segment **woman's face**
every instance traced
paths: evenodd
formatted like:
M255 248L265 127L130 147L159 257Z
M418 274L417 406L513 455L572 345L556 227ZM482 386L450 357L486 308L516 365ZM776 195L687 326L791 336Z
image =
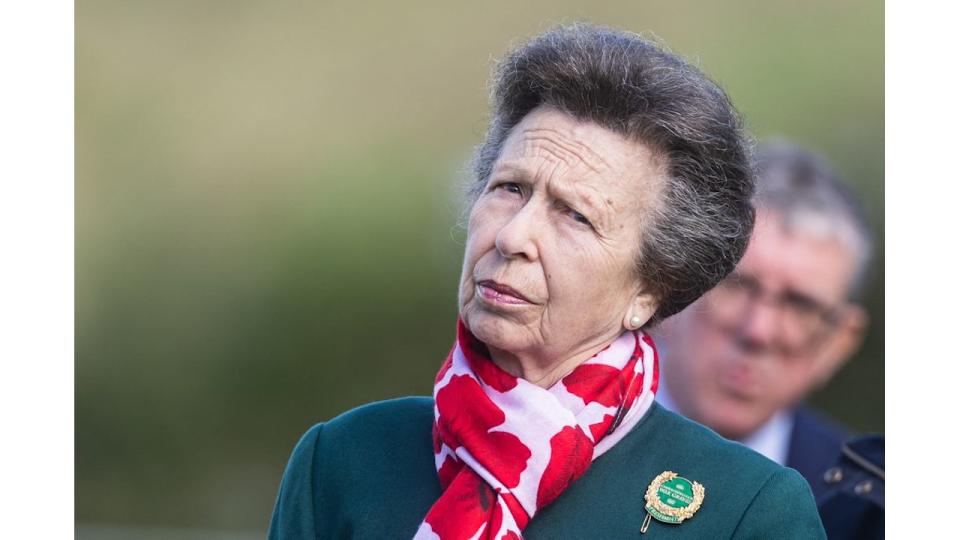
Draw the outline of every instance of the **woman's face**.
M645 323L657 307L637 279L634 268L645 218L656 204L664 176L656 157L646 146L592 123L585 123L555 109L540 107L531 112L511 131L487 184L471 210L459 296L460 315L469 329L490 347L516 355L525 355L561 361L582 353L589 353L618 336L633 315Z

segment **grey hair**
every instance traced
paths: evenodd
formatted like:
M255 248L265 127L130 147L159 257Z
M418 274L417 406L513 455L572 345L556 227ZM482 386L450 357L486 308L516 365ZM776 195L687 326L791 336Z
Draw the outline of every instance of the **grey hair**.
M541 105L551 106L581 121L589 121L646 145L665 161L666 176L660 199L645 221L635 266L639 278L659 305L648 326L683 310L732 271L744 252L753 227L754 211L750 202L754 188L748 141L739 117L725 92L696 68L672 52L636 34L585 24L556 27L513 50L498 64L492 85L492 116L484 142L477 149L473 163L475 178L471 196L472 201L481 193L510 131L531 111Z
M758 209L771 210L782 219L785 226L792 230L838 238L846 244L855 258L855 270L848 288L848 296L853 299L860 299L866 287L873 254L873 238L864 211L856 196L824 158L812 151L785 139L777 138L760 145L755 154L757 186L754 202Z

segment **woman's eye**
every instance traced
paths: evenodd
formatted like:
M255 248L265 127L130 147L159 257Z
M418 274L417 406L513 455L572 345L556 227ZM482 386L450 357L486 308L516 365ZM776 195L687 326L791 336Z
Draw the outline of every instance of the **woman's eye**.
M497 186L497 187L505 190L510 193L518 194L522 194L522 190L519 184L512 182L505 182Z
M592 223L582 214L573 210L569 210L569 215L576 221L592 228Z

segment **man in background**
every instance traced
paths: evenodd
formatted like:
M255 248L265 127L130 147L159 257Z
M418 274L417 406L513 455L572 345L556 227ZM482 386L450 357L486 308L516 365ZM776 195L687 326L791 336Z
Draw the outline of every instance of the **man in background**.
M791 143L782 141L760 147L757 156L756 224L749 247L733 274L693 305L669 320L657 331L663 359L663 373L657 398L663 405L748 446L776 462L794 468L808 480L816 498L840 480L825 475L840 455L846 432L799 403L813 389L825 384L860 346L867 322L866 311L856 303L871 259L872 241L864 216L852 193L821 158Z

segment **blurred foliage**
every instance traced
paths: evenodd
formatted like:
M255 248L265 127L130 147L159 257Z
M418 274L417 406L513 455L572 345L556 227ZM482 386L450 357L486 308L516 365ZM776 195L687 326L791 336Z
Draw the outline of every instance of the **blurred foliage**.
M882 246L883 217L883 13L880 1L592 2L381 3L277 1L144 2L79 0L76 7L76 515L78 522L265 529L286 459L300 434L312 424L367 401L430 392L433 375L452 341L463 234L457 227L462 166L484 131L488 70L512 44L557 23L587 20L655 35L710 73L728 90L758 138L781 133L817 148L836 164L864 198ZM861 353L814 402L858 430L883 430L883 253L869 302L873 328Z

